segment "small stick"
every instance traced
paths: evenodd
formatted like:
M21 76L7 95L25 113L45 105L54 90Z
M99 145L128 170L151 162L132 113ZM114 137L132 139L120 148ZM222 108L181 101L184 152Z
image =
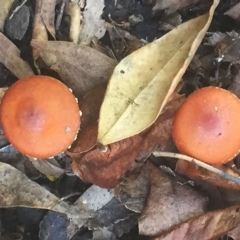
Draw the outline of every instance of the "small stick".
M177 153L167 152L154 151L153 154L156 157L165 157L181 159L189 162L199 166L217 174L222 177L235 183L239 185L240 185L240 178L233 176L218 169L197 159L193 158L189 156Z

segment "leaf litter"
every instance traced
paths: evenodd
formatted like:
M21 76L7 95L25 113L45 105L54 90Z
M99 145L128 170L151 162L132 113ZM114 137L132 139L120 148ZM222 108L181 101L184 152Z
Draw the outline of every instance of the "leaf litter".
M39 64L43 60L46 68L55 71L66 84L73 89L79 99L84 101L84 96L91 96L93 100L86 103L82 128L77 143L67 152L73 159L74 172L84 180L106 188L115 188L115 198L112 191L93 185L84 192L73 204L69 204L52 194L44 188L30 180L24 174L7 164L2 163L0 172L2 184L3 198L1 204L3 208L19 206L53 210L46 214L40 227L40 236L46 239L50 236L60 238L63 229L66 239L70 238L80 229L85 227L92 231L93 239L107 239L119 237L128 232L136 225L139 216L139 228L141 233L150 236L155 235L154 239L177 239L206 239L215 238L227 233L237 239L238 216L237 218L238 206L206 213L207 198L187 184L182 185L174 178L170 177L151 164L145 162L155 148L168 149L171 138L171 124L175 111L185 98L176 94L176 87L201 41L211 21L213 13L218 1L215 1L209 15L204 15L183 24L162 38L141 48L121 61L115 69L116 61L91 48L67 42L49 41L46 31L55 36L53 24L54 10L57 6L55 1L49 2L50 6L42 1L37 1L44 4L45 12L44 23L34 24L34 32L39 27L43 29L44 34L32 39L33 52L38 53L34 57ZM9 51L15 58L6 60L4 55L0 56L0 61L20 79L23 74L32 75L33 71L19 56L18 49L13 47L11 42L5 38L6 44L3 49L6 53L6 46L12 46ZM48 177L54 175L54 180L65 172L55 159L51 163L47 162L42 163L35 161L34 165L41 163L37 168ZM116 117L116 106L130 112L135 120L141 122L137 128L132 129L126 117ZM105 88L109 81L107 92L101 109L98 138L106 147L96 144L98 115ZM158 55L160 42L165 42L166 46L161 46L165 59ZM8 147L12 155L12 160L20 157L19 153ZM155 84L165 76L163 83L161 92ZM218 179L211 175L206 174L202 177L214 178L213 184L218 184ZM103 94L94 98L98 91L98 87L103 88ZM117 121L116 127L107 121L112 118ZM180 9L184 6L172 5L170 11L175 12L174 7ZM145 70L150 66L153 70L142 72L137 65L141 65L141 70ZM231 188L230 183L225 184L220 183L221 187ZM20 64L23 66L19 73L15 66ZM113 103L106 111L106 101ZM160 93L160 101L156 104L156 96ZM194 173L190 178L194 179L200 173ZM169 48L177 54L169 55ZM182 46L183 54L176 50ZM135 82L137 78L142 80L141 84ZM19 166L22 172L26 171L23 166ZM171 102L170 98L175 94L175 99ZM188 0L184 4L188 5L192 2ZM112 91L111 87L121 89ZM149 86L155 87L153 92ZM140 109L143 105L147 110ZM146 114L149 120L145 122ZM86 145L82 144L87 138ZM187 175L185 169L182 174ZM185 38L186 32L190 34ZM139 93L137 88L142 88ZM193 235L193 230L198 232ZM167 74L163 71L172 72ZM155 99L152 103L150 98ZM99 13L103 10L99 8ZM106 130L106 126L111 128Z
M77 45L69 42L55 41L44 41L32 40L31 44L33 48L39 52L39 55L45 63L51 69L57 72L65 84L72 89L75 95L79 100L81 99L95 88L100 87L106 86L109 78L115 66L116 62L112 59L101 53L89 47L81 45Z
M104 100L100 112L98 141L104 145L112 143L137 134L149 127L157 118L171 95L181 79L185 71L202 40L211 22L214 11L219 1L215 1L209 13L196 18L182 24L165 35L161 38L150 43L129 55L120 62L115 68L112 76L109 82Z

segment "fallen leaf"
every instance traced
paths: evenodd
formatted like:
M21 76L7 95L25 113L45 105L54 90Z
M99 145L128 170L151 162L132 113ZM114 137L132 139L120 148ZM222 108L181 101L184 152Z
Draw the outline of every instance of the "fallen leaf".
M106 190L108 189L101 188L95 185L93 185L85 191L81 196L74 204L75 205L81 205L84 201L88 209L91 209L92 211L96 211L100 209L111 200L114 196L112 192L113 191Z
M77 139L74 141L70 149L68 150L67 151L68 155L75 159L82 156L81 154L89 151L96 145L97 141L97 137L98 125L96 121L95 123L83 129L84 130L80 129Z
M8 88L4 87L5 88L0 88L0 102L2 98Z
M180 105L182 104L185 99L185 97L177 94L173 94L172 98L166 105L161 114L154 123L151 127L147 134L144 134L144 139L142 144L141 145L141 151L138 157L138 160L144 160L148 158L151 154L153 150L157 147L161 150L164 151L169 143L172 137L171 135L172 125L173 118Z
M41 239L62 239L64 233L66 239L72 239L73 235L85 224L87 220L78 216L79 220L76 226L76 222L69 218L65 215L54 212L49 211L45 216L42 221L40 225L40 231L39 236L41 236ZM113 196L112 192L105 189L100 188L95 185L90 186L73 205L80 210L84 204L85 211L89 211L90 213L94 211L95 212L104 207L108 202L112 200Z
M41 57L48 66L59 74L61 78L67 86L73 89L75 96L81 99L87 94L94 89L100 87L106 86L107 83L116 63L114 60L99 52L89 47L81 45L77 45L73 43L69 42L64 42L60 41L56 42L53 41L43 42L35 40L32 40L31 44L33 48L38 50Z
M5 32L8 37L12 39L22 40L27 31L29 27L30 13L29 9L27 6L23 5L17 12L15 12L11 19L9 18L6 20L5 25Z
M150 179L149 168L145 166L143 167L142 167L140 172L135 170L126 172L122 180L114 189L115 194L119 200L125 199L124 198L126 194L130 197L124 202L126 208L132 211L139 213L141 213L146 203L147 196L149 192L150 186Z
M105 240L110 239L116 239L116 235L108 230L107 228L102 228L100 229L94 230L93 233L92 240L107 239Z
M41 17L45 27L52 36L54 39L55 37L55 27L54 23L55 19L55 9L57 1L58 0L43 0L42 3L41 9L40 11Z
M211 22L214 11L219 1L215 0L209 12L209 13L189 21L182 24L159 39L149 44L134 52L124 59L116 66L107 88L105 98L100 111L98 141L104 145L112 143L139 133L150 126L154 122L161 112L166 103L176 87L193 57L205 34Z
M11 7L14 1L15 0L0 0L1 11L0 12L0 31L3 32L4 28L5 20L7 17L9 13Z
M140 234L149 236L153 236L161 234L179 224L187 220L198 216L202 214L206 211L207 203L207 198L203 196L190 187L186 185L180 185L176 180L172 180L163 172L158 169L154 166L152 164L148 163L147 167L149 168L150 180L150 192L144 209L143 210L139 219L139 230Z
M41 41L46 41L48 40L47 31L42 20L41 13L41 8L43 1L44 0L36 0L35 10L35 14L33 22L32 39L33 39ZM38 58L39 56L39 50L33 48L33 56L34 60Z
M227 11L224 13L226 15L234 19L239 21L240 19L240 3L237 3Z
M7 68L18 78L20 79L34 74L31 68L28 64L28 63L21 59L20 56L20 52L18 48L9 40L1 33L0 34L0 43L1 41L0 48L0 62L2 62L5 66Z
M111 232L115 234L118 237L122 236L124 233L128 233L131 229L132 228L136 226L137 222L138 214L132 212L125 208L124 204L120 201L115 198L114 198L109 202L102 208L98 211L97 210L96 216L88 221L88 226L89 230L103 230L106 228Z
M97 88L92 91L86 96L84 98L79 104L82 114L81 123L81 127L78 135L76 140L73 143L70 149L67 151L69 155L73 157L74 158L78 157L77 156L76 154L80 154L79 157L81 157L81 153L86 152L93 148L96 145L97 141L98 123L97 123L99 116L100 107L102 103L104 96L105 92L105 88ZM74 157L73 156L74 153Z
M55 18L55 12L56 0L37 0L36 3L35 14L33 30L33 39L43 40L47 40L48 39L47 35L47 31L50 33L53 38L55 38L55 28L54 24Z
M59 164L54 158L50 159L40 160L36 160L30 157L29 158L29 159L35 168L40 172L44 174L50 179L54 178L53 179L55 180L61 176L65 172Z
M89 212L84 213L85 209L82 207L71 206L57 198L57 197L36 183L27 178L25 174L22 173L8 164L0 163L0 182L1 186L0 191L1 196L0 203L0 208L19 207L26 207L33 208L46 209L59 212L66 214L70 218L75 219L75 223L77 223L77 218L82 217L78 220L86 219L90 217Z
M173 230L165 235L157 237L151 239L153 240L176 240L174 239L183 240L187 240L200 239L202 240L217 239L227 233L238 225L240 220L240 205L236 206L230 207L223 210L213 211L199 217L191 219L188 221L179 225Z
M190 5L194 5L201 1L199 0L180 0L182 1L176 0L157 0L152 10L153 12L154 13L165 10L166 14L170 15L171 14L175 12L179 9L186 7Z
M230 189L240 190L240 185L231 181L228 180L215 173L196 165L186 161L180 159L180 160L177 161L176 168L176 172L180 173L180 174L184 175L193 180L202 180L213 184L214 185ZM214 166L218 168L222 171L234 176L238 177L240 176L236 173L235 173L230 169L223 165L218 167Z
M120 178L137 156L138 155L140 143L143 139L138 135L113 144L109 145L107 151L104 152L99 149L98 148L87 153L83 158L77 159L73 159L72 168L75 174L79 177L84 181L90 182L104 188L113 188L118 182Z
M106 89L106 88L101 87L95 89L85 96L84 96L83 100L79 102L79 104L82 114L81 125L81 129L84 129L89 126L95 123L99 118L99 113L101 105L103 101L104 96Z
M103 8L105 7L104 2L104 0L98 0L97 2L91 1L87 1L83 14L82 26L81 29L79 39L79 43L86 45L90 44L94 36L98 38L99 39L103 37L106 31L104 24L105 21L101 18L101 16L103 12Z
M72 42L77 44L78 43L81 29L82 15L81 6L81 2L85 2L83 1L71 1L68 3L68 7L70 18L70 23L69 38Z

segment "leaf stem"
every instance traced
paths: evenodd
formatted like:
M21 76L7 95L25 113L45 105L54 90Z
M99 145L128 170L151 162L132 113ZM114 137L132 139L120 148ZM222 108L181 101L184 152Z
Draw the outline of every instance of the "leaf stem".
M217 174L220 176L237 184L240 185L240 178L234 176L222 171L221 170L214 167L199 160L186 155L177 153L167 152L154 151L153 154L156 157L165 157L181 159L189 162L199 166Z

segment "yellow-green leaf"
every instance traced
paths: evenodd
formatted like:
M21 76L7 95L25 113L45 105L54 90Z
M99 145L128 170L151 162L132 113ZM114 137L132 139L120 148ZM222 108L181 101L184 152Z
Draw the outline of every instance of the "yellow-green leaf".
M104 145L112 143L134 135L139 133L151 125L156 120L167 101L169 97L173 92L187 68L203 38L211 22L214 11L220 0L215 0L209 12L209 13L189 21L182 24L159 39L149 44L134 52L122 60L116 67L110 80L104 100L101 108L100 115L98 137L98 141Z

